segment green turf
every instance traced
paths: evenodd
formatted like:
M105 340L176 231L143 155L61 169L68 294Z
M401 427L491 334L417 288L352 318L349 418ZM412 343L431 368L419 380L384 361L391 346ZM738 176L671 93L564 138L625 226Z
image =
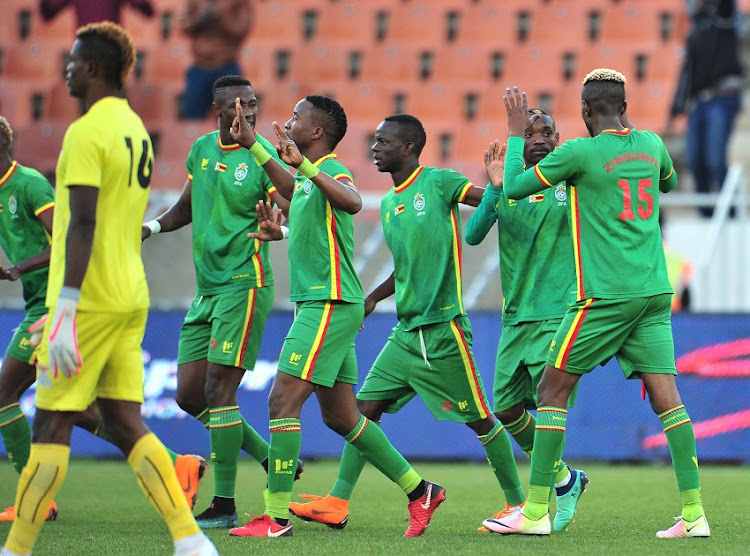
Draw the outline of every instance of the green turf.
M294 538L264 539L230 538L225 530L209 532L222 555L271 554L440 554L461 555L547 553L557 556L572 554L741 555L750 552L748 488L750 468L702 466L704 500L712 532L711 539L655 540L654 531L671 525L671 517L680 513L679 496L670 466L622 466L595 464L582 465L592 480L580 504L578 517L567 532L546 538L511 537L475 532L481 521L502 507L498 486L486 465L467 463L445 464L419 463L415 467L426 478L445 485L448 497L423 537L416 539L401 538L407 526L406 497L373 468L367 467L353 497L349 524L343 531L332 531L320 525L294 519ZM138 489L129 467L122 461L73 460L64 487L56 498L60 511L59 521L45 524L35 549L35 555L171 555L172 546L167 530ZM243 512L262 513L262 492L266 477L258 465L245 459L240 464L238 507L242 522ZM295 492L326 493L335 478L337 463L329 461L309 464ZM0 463L0 502L11 504L17 476L9 463ZM210 503L213 477L210 470L204 480L196 510L201 511ZM526 485L529 467L521 466L521 477ZM3 539L10 525L0 524Z

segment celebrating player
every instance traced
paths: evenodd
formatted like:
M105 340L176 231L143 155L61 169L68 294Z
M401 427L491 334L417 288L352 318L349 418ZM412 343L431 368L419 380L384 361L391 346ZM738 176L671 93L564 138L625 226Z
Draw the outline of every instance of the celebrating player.
M525 453L532 453L536 419L526 410L537 408L536 390L545 366L550 343L567 309L575 302L573 261L568 216L568 190L564 182L518 202L507 197L502 188L505 149L496 140L485 153L485 163L490 183L479 206L466 225L466 242L472 245L480 244L497 220L500 263L503 296L502 333L497 350L494 384L494 412ZM554 531L562 531L572 522L578 501L589 480L584 472L570 469L562 460L557 460L555 478L557 510L554 522ZM544 110L530 109L529 114L533 120L525 131L523 156L526 167L532 167L557 147L559 138L554 119ZM506 501L506 508L492 517L497 520L525 501L523 491L517 490L515 499ZM503 458L494 465L516 466L514 458ZM567 406L573 404L574 392Z
M249 148L283 195L291 199L289 214L289 249L291 300L297 303L295 319L286 337L269 399L271 441L269 451L271 464L264 515L230 531L231 535L253 537L290 536L289 504L296 464L301 444L300 412L304 403L314 391L317 396L324 422L405 491L409 499L410 524L404 536L421 536L445 496L442 486L423 480L389 442L382 430L358 412L352 386L358 381L354 339L365 317L362 287L353 267L353 215L361 209L362 201L349 170L338 161L334 150L347 131L347 116L339 103L329 97L313 95L299 101L284 129L274 122L282 160L298 170L293 175L271 157L253 138L250 128L242 118L235 118L233 133L239 143ZM277 240L286 236L269 205L258 205L261 232L250 236L256 239Z
M398 322L356 396L359 409L370 421L379 422L384 412L396 413L418 394L436 419L463 423L476 432L507 499L519 503L524 500L517 467L501 464L502 459L513 459L512 448L508 437L490 409L472 351L472 328L463 306L461 268L461 227L457 204L479 205L485 190L475 186L464 176L455 171L420 165L419 158L426 141L426 134L420 121L412 115L398 114L387 117L376 129L373 157L379 171L392 174L393 187L381 201L381 222L386 241L394 259L394 273L365 299L365 314L369 315L380 301L395 293ZM323 498L304 495L314 502L290 504L290 510L299 517L341 528L347 523L349 500L366 460L351 446L345 446L337 480L330 494Z
M544 374L538 388L539 407L531 463L530 488L527 503L506 518L484 520L485 527L501 533L550 534L549 495L554 479L555 463L564 446L568 399L581 376L615 356L627 378L642 378L653 410L660 418L667 439L682 501L682 515L673 527L657 533L658 538L710 536L710 531L702 507L694 431L675 384L676 374L670 310L672 291L668 280L658 221L660 192L670 191L678 184L672 161L661 139L655 133L623 128L620 118L626 113L625 76L611 69L597 69L585 76L582 92L582 117L592 137L569 140L532 168L524 172L522 136L529 125L525 94L509 89L504 99L508 115L509 137L503 184L507 197L518 199L566 180L570 185L573 249L576 274L577 302L566 314L552 342Z
M245 234L259 230L254 205L272 198L286 210L289 202L275 193L276 189L250 153L235 142L229 131L236 114L235 99L239 98L242 117L254 129L258 112L258 101L249 81L241 76L224 76L215 82L213 88L213 110L217 117L218 130L198 138L193 145L186 161L188 177L181 195L175 204L157 219L143 224L143 237L176 230L192 223L193 255L197 281L196 295L181 330L178 354L178 404L210 430L211 458L215 471L215 487L212 505L195 518L201 528L230 528L239 525L235 502L235 488L240 448L251 455L268 471L268 443L249 425L239 411L237 391L246 369L254 369L264 327L273 304L274 283L268 244L259 240L248 242ZM257 143L278 159L275 148L262 136L254 134Z
M123 84L135 61L135 50L131 37L123 28L108 21L78 28L65 74L70 94L81 99L87 112L67 129L57 167L56 211L52 231L52 246L46 302L51 316L46 322L37 360L37 408L28 463L21 474L16 497L16 517L3 550L2 555L30 554L52 499L64 481L69 461L71 432L78 415L96 399L108 438L121 449L137 476L140 487L168 525L175 544L175 555L217 555L216 549L195 523L166 450L142 421L143 367L141 343L146 324L149 296L140 250L140 229L148 198L153 159L150 137L138 116L123 97Z

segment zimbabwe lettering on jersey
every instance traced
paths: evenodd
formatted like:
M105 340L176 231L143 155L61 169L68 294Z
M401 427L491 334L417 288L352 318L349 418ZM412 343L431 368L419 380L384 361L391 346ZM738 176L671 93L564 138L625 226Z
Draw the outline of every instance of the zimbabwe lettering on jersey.
M353 215L332 206L314 183L298 171L295 177L295 187L289 210L289 221L290 233L288 249L290 276L290 299L294 301L325 300L337 300L360 304L363 300L362 286L353 266L354 246L354 228ZM322 171L337 180L346 178L353 182L352 173L337 160L337 155L332 153L317 160L315 164Z
M397 313L400 322L409 330L423 325L449 321L458 315L465 313L462 298L461 259L461 227L457 204L465 199L472 184L467 178L452 170L420 166L401 184L390 190L381 201L381 222L387 244L393 255Z
M671 159L660 137L652 132L627 129L621 131L607 130L592 138L580 138L567 141L530 170L523 172L523 138L510 137L506 159L504 188L509 197L518 198L564 180L568 182L571 205L570 217L578 299L644 297L673 292L669 283L658 219L660 192L668 192L676 186L677 180Z
M13 161L9 169L0 179L0 245L11 263L15 265L40 253L50 246L50 238L38 217L54 207L54 191L47 179L34 169L25 167ZM21 280L26 313L46 311L44 303L48 280L48 268L41 269L21 275Z
M260 231L254 206L259 202L271 200L276 190L264 170L258 165L250 152L237 144L222 145L218 130L201 137L195 141L187 158L186 165L191 185L193 256L199 295L211 295L223 292L261 287L274 283L269 253L269 243L258 240L248 240L246 233ZM278 154L270 142L256 132L256 140L278 161Z

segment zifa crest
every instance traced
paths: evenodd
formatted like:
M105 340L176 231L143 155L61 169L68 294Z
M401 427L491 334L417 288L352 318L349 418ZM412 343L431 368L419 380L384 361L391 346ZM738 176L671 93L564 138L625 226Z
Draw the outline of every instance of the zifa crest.
M567 191L565 183L559 183L555 188L555 196L558 201L563 202L567 201Z
M242 162L237 167L234 173L235 180L242 181L247 175L248 171L248 167L246 163Z
M425 195L421 193L416 193L414 197L413 204L414 208L418 211L422 211L425 207Z
M14 195L9 196L9 207L8 207L11 214L15 216L17 211L17 201Z
M305 194L309 194L311 192L313 185L312 181L308 179L305 183L303 187Z

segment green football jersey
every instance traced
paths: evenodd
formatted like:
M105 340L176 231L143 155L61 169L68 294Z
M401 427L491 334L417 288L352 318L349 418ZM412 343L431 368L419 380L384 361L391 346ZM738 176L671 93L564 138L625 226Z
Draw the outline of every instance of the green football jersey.
M354 246L354 228L353 215L331 206L324 194L305 176L298 172L295 177L294 193L290 204L289 215L290 235L288 249L290 280L290 297L291 301L336 300L357 303L363 303L362 286L353 266ZM334 179L348 178L353 181L350 171L337 160L337 155L332 153L317 160L314 164Z
M257 202L269 200L276 190L265 172L248 150L238 145L222 145L218 130L198 138L194 143L186 161L189 178L192 182L191 199L192 214L193 256L199 295L210 295L222 292L266 286L273 283L268 242L247 239L246 233L260 231L255 208ZM278 159L277 149L257 133L256 138L272 156Z
M659 223L659 193L669 191L676 186L677 180L672 161L660 137L652 132L627 129L621 131L607 130L592 138L580 138L567 141L532 168L524 172L522 155L524 142L521 137L510 137L506 159L504 187L508 197L519 198L565 180L569 186L571 230L578 299L604 298L619 299L650 296L672 292L668 278Z
M502 189L488 185L481 203L467 223L465 236L468 243L477 244L483 239L494 223L498 220L498 239L502 292L504 297L502 318L505 325L561 318L576 299L574 287L575 279L568 214L568 190L563 181L554 187L519 200L509 199Z
M462 240L458 204L464 200L472 184L466 177L452 170L419 166L406 181L390 190L381 201L381 222L387 244L392 253L394 264L395 290L398 319L409 330L424 325L449 321L458 315L465 313L462 300L461 260Z
M47 179L34 169L23 166L14 161L6 174L0 178L0 244L9 260L15 265L38 254L50 246L50 239L38 216L44 212L54 207L55 192ZM45 312L45 302L48 278L48 267L21 275L21 279L26 313L38 308L41 312Z

